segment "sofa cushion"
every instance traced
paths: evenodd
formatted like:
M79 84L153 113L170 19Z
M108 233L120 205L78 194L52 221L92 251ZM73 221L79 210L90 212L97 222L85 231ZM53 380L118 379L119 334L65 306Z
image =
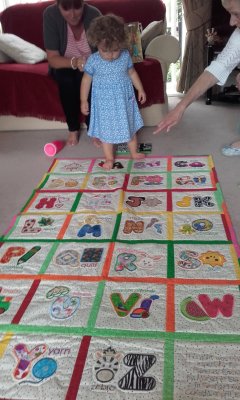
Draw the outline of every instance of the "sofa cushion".
M46 59L46 52L34 45L28 42L13 34L0 34L0 50L4 52L8 56L18 63L22 63L33 64L40 62Z
M141 35L142 47L144 53L148 45L151 41L153 39L157 36L164 34L164 22L162 21L153 21L143 30Z
M11 33L16 35L27 41L32 43L41 48L44 49L43 36L43 12L47 6L54 3L54 1L42 1L37 3L15 4L8 7L0 13L0 19L3 33Z

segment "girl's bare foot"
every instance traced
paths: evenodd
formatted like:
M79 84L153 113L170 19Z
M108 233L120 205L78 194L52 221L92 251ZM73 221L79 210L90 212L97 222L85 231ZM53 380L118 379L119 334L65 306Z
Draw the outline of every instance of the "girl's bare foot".
M135 153L131 154L132 158L135 159L141 159L145 158L145 154L143 153Z
M99 148L103 145L102 144L101 140L97 138L93 138L93 144L98 148Z
M106 170L111 170L113 167L113 162L114 164L113 160L107 160L103 163L102 168Z
M66 144L70 146L74 146L78 144L79 140L79 132L77 131L70 131L68 135L67 141Z

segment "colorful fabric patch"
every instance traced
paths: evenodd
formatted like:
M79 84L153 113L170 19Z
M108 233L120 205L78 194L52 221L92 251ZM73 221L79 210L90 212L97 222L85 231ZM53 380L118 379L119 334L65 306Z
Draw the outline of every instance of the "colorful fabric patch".
M76 200L76 193L61 193L55 192L54 194L46 193L36 193L29 203L23 211L23 212L34 213L44 213L42 212L50 213L67 212L71 211L73 205Z
M186 173L182 172L177 173L177 172L172 173L172 183L171 185L172 189L186 189L190 190L201 189L215 189L216 187L216 183L215 183L213 178L209 172L199 171L198 170L195 172L190 171L184 172Z
M123 187L124 182L125 178L125 174L120 173L118 174L112 173L115 171L111 171L111 173L107 174L93 174L89 177L88 184L87 188L91 190L99 190L103 191L107 190L107 191L111 190L122 189Z
M74 176L70 174L71 175L63 174L47 174L47 175L39 185L38 188L39 190L50 191L55 191L53 190L62 191L70 191L79 190L83 188L83 184L85 179L85 175L83 174L74 174Z
M120 197L122 193L119 189L118 191L114 192L96 193L92 193L86 192L82 194L80 201L76 209L76 212L83 211L94 211L92 212L98 211L96 212L112 211L117 212L119 209L120 201Z
M143 172L144 173L136 174L130 174L127 189L130 190L152 191L166 189L167 187L167 175L163 173L159 174L160 173L150 174Z
M126 209L130 210L135 213L140 212L168 211L167 210L167 192L153 192L155 193L147 192L140 192L134 193L130 191L126 191L125 193L124 204L124 209Z

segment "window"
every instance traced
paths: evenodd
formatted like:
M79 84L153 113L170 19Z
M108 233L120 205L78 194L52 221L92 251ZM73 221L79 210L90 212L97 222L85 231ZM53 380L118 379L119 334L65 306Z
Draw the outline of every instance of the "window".
M167 89L167 93L170 94L176 93L176 87L181 65L181 61L182 59L185 42L186 31L183 14L182 1L180 0L163 0L166 6L167 31L170 34L178 39L180 43L181 51L180 59L175 64L171 64L169 69L168 78Z

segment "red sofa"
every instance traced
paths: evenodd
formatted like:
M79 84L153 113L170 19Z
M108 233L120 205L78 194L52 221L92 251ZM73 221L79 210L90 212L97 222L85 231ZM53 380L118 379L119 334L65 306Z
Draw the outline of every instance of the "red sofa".
M48 74L48 65L45 61L37 64L0 63L0 85L1 89L0 104L0 116L10 115L20 117L34 117L52 121L66 121L59 101L56 83ZM179 56L178 43L176 39L168 35L163 34L153 39L146 49L144 62L134 64L142 80L147 96L147 101L141 109L145 125L152 126L156 124L167 111L167 99L165 85L167 73L170 63L176 61ZM44 49L42 16L44 9L54 1L46 1L37 3L19 4L9 7L1 13L0 18L3 33L11 33L39 47ZM153 21L163 20L164 34L166 28L165 17L166 8L162 0L87 0L88 3L95 6L104 14L110 12L123 17L126 22L140 21L144 29Z

